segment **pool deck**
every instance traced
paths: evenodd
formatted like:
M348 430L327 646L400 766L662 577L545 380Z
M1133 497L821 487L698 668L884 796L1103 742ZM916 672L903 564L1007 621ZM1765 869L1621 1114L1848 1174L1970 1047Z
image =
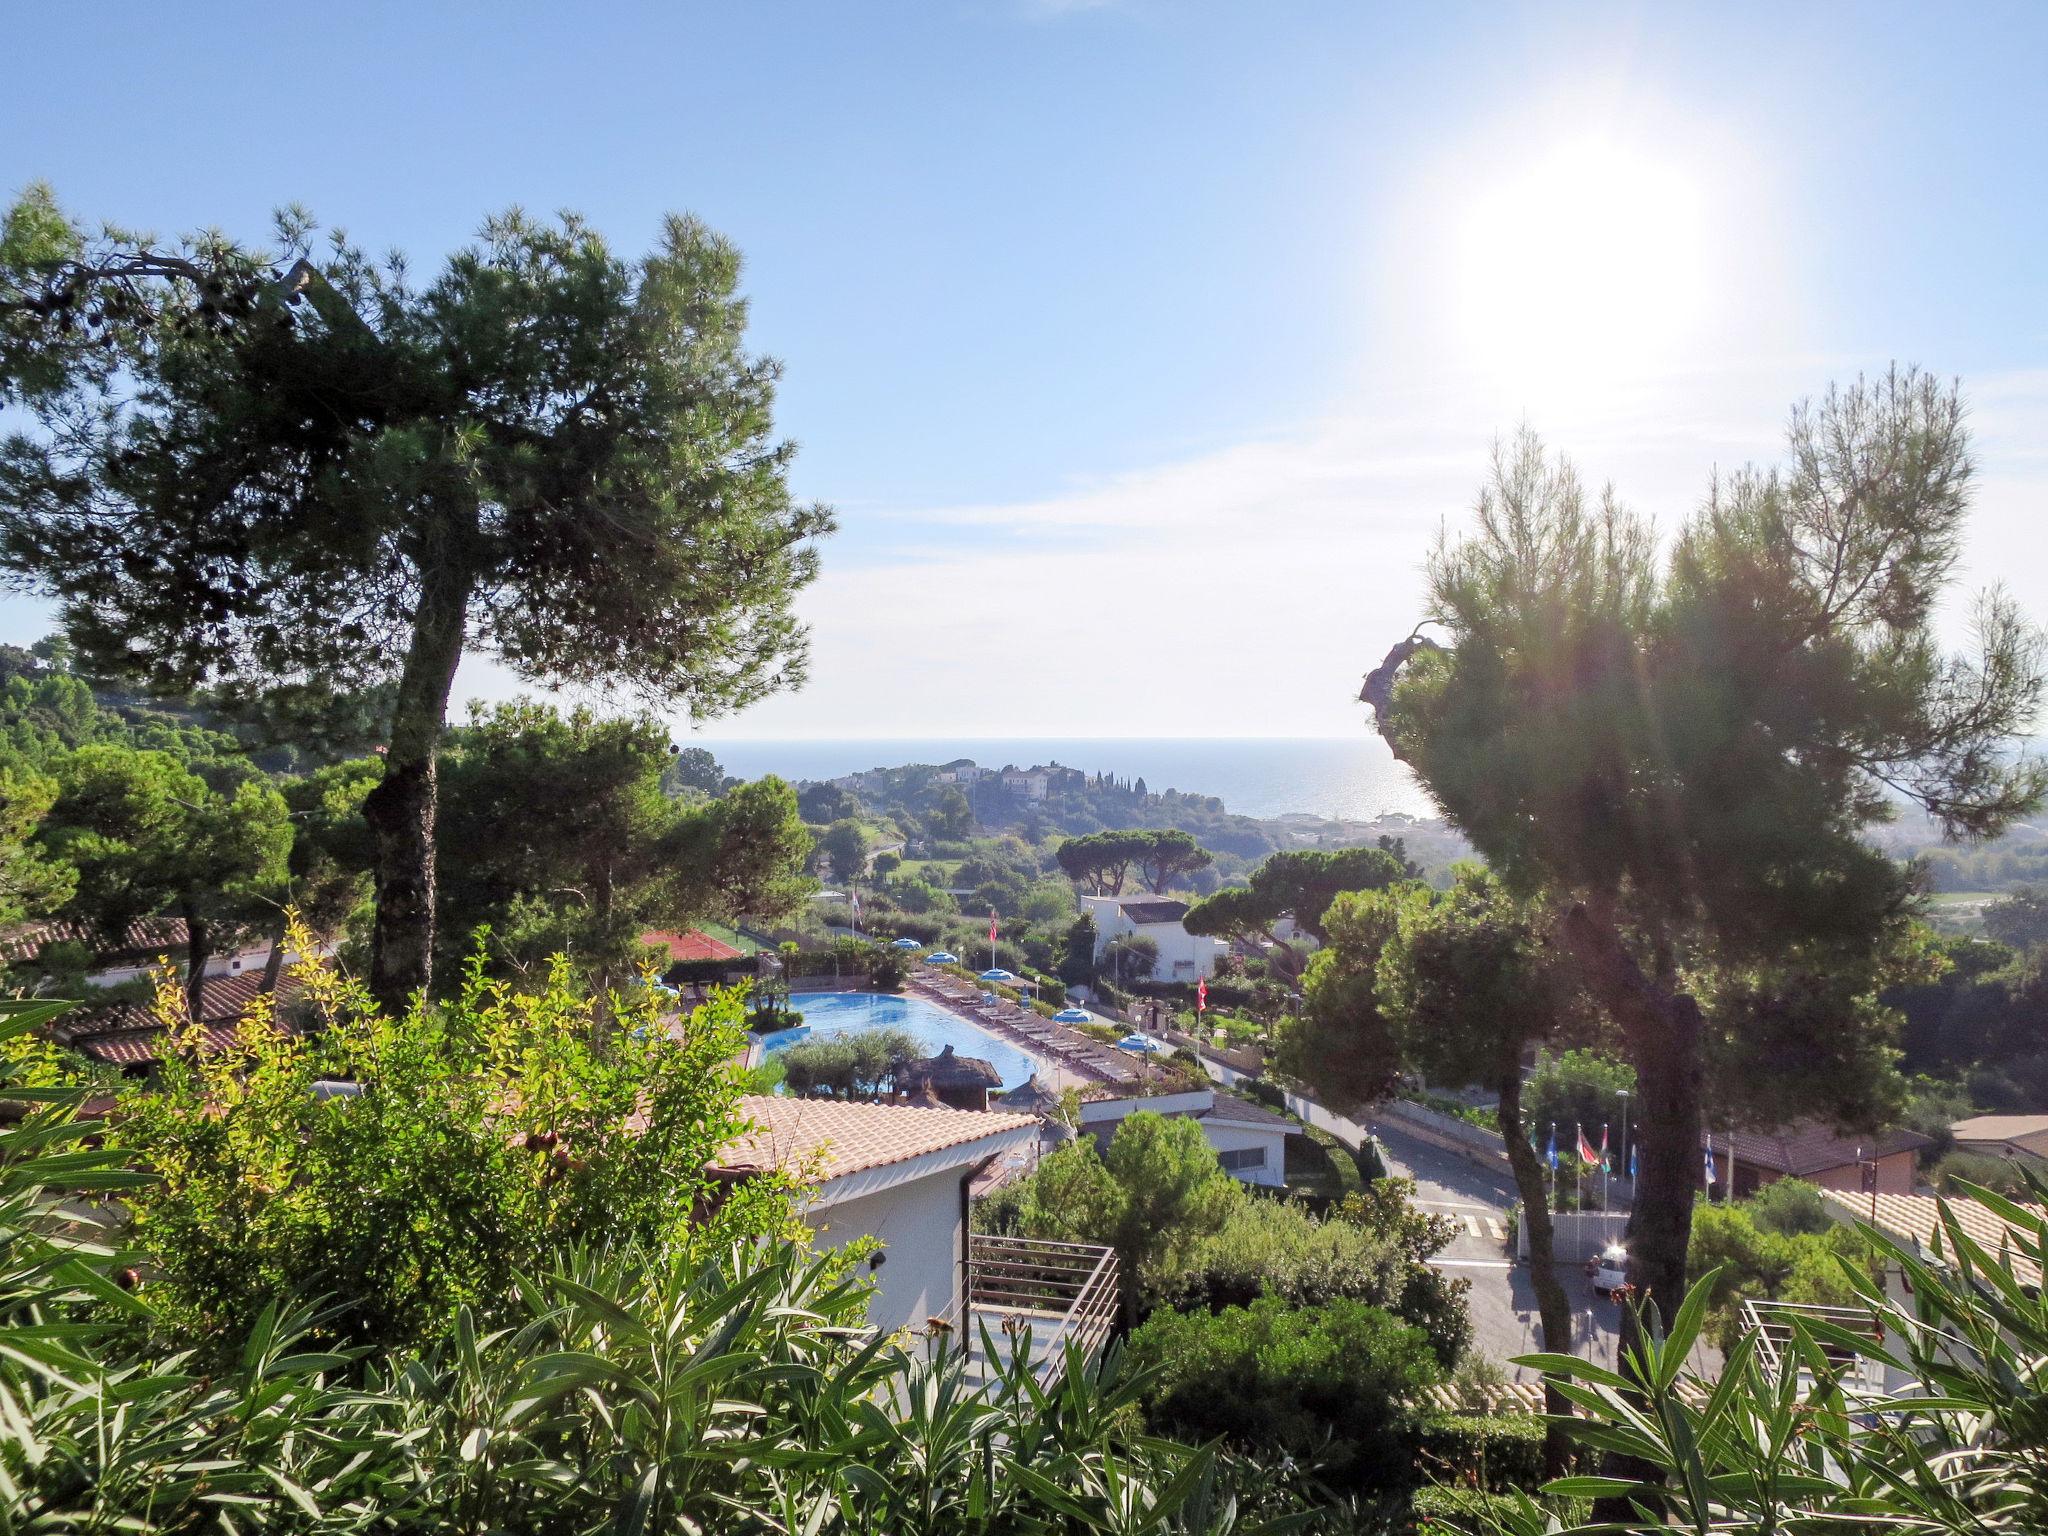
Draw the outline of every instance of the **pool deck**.
M1054 1092L1136 1081L1138 1068L1124 1054L1074 1030L1054 1023L1029 1010L1002 1000L991 1006L980 1003L980 993L963 982L920 975L909 978L907 991L985 1032L998 1034L1033 1060Z

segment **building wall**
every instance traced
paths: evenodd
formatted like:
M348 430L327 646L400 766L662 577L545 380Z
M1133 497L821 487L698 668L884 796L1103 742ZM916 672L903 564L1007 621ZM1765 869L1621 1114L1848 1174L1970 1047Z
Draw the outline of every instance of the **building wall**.
M1905 1195L1914 1194L1917 1175L1915 1151L1906 1149L1877 1159L1879 1193ZM1851 1194L1864 1193L1859 1166L1852 1162L1838 1167L1803 1176L1805 1181L1823 1189ZM1737 1197L1746 1197L1762 1185L1775 1181L1783 1175L1738 1162L1735 1175ZM1722 1192L1726 1177L1725 1170L1716 1190ZM1717 1157L1725 1159L1725 1152L1717 1152Z
M1201 1122L1205 1137L1220 1156L1228 1152L1250 1149L1262 1151L1265 1159L1259 1167L1227 1167L1233 1176L1246 1183L1269 1187L1285 1187L1285 1131L1278 1127L1271 1128L1233 1125L1205 1118Z
M872 1274L878 1288L868 1307L870 1322L886 1331L921 1327L927 1317L950 1313L958 1296L965 1236L961 1207L960 1169L954 1168L878 1193L807 1211L805 1219L827 1247L837 1248L862 1237L877 1237L884 1245L885 1262Z
M1147 1097L1084 1101L1081 1107L1081 1127L1106 1146L1117 1124L1131 1114L1146 1111L1179 1118L1209 1110L1215 1102L1214 1090L1194 1090L1182 1093ZM1280 1127L1241 1126L1215 1122L1205 1117L1198 1120L1208 1144L1219 1153L1254 1147L1263 1148L1266 1154L1263 1166L1228 1170L1243 1182L1281 1188L1285 1183L1284 1150L1286 1131Z
M1213 976L1217 959L1229 949L1221 940L1189 934L1181 923L1132 924L1117 899L1084 895L1079 899L1096 923L1095 953L1099 957L1112 939L1124 935L1137 934L1149 938L1158 946L1158 959L1151 978L1154 982L1189 982Z

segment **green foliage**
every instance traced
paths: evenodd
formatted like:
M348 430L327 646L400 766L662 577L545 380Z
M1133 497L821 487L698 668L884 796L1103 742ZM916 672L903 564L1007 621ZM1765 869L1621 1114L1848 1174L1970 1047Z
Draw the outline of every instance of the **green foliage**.
M1844 1277L1869 1324L1850 1330L1820 1320L1789 1319L1790 1341L1772 1359L1752 1337L1736 1341L1717 1380L1700 1380L1686 1365L1720 1280L1703 1276L1669 1325L1641 1329L1630 1382L1575 1357L1542 1357L1542 1364L1574 1377L1571 1395L1583 1416L1568 1426L1585 1446L1630 1458L1623 1476L1552 1483L1552 1492L1611 1498L1623 1536L1649 1536L1672 1529L1711 1531L1913 1530L1936 1536L2035 1531L2048 1521L2048 1437L2041 1432L2040 1362L2048 1356L2048 1299L2031 1280L2048 1256L2048 1187L2036 1183L2026 1206L1985 1198L2010 1235L2004 1252L1989 1253L1968 1235L1953 1208L1940 1211L1939 1257L1865 1227L1853 1236L1899 1284L1887 1290L1853 1267ZM1843 1365L1858 1356L1880 1363L1911 1385L1874 1401L1852 1392ZM1534 1509L1512 1515L1503 1528L1517 1536L1539 1536L1547 1524Z
M1836 1224L1827 1212L1818 1187L1801 1180L1783 1177L1764 1185L1743 1205L1756 1227L1764 1231L1787 1237L1825 1233Z
M1498 1494L1518 1489L1533 1490L1543 1481L1544 1422L1540 1416L1524 1413L1494 1414L1456 1414L1433 1412L1421 1418L1417 1460L1423 1473L1438 1483L1459 1485ZM1418 1497L1418 1513L1424 1505Z
M833 822L817 839L818 852L830 863L833 878L842 883L860 878L865 874L869 844L865 828L857 821L850 818L843 818Z
M76 887L77 871L62 860L53 858L31 841L60 792L55 780L21 769L0 765L0 925L11 925L48 912L68 898Z
M1141 1531L1164 1536L1252 1536L1322 1497L1304 1478L1126 1432L1138 1409L1134 1379L1078 1360L1049 1394L1022 1359L996 1354L984 1384L959 1350L917 1352L863 1330L866 1293L837 1264L794 1243L743 1243L702 1254L620 1244L541 1254L496 1318L459 1308L422 1348L391 1353L328 1349L299 1298L279 1297L245 1338L215 1341L220 1367L201 1375L155 1342L155 1284L133 1292L117 1282L142 1258L52 1219L75 1191L122 1197L143 1184L114 1151L93 1151L69 1101L0 1130L0 1394L10 1429L0 1450L5 1529L333 1533L395 1528L435 1536L490 1530L685 1530L727 1536L775 1528L866 1536ZM0 1004L0 1033L29 1022L16 1005Z
M662 788L671 748L667 728L650 716L601 718L581 709L565 715L550 705L522 701L477 709L466 726L450 733L440 769L441 830L448 842L437 887L443 975L453 974L478 927L491 927L490 963L498 972L534 969L559 952L590 973L596 986L624 984L640 963L639 935L650 928L682 929L697 921L786 911L812 888L794 851L803 833L785 787L736 786L726 800L683 803ZM738 906L740 898L767 905Z
M1621 1091L1635 1091L1637 1074L1630 1064L1592 1048L1574 1048L1553 1056L1544 1056L1524 1087L1523 1115L1533 1137L1547 1138L1549 1126L1557 1126L1561 1154L1571 1147L1572 1127L1582 1126L1597 1149L1601 1126L1613 1126L1612 1144L1618 1149L1621 1124Z
M1797 1199L1766 1203L1761 1212L1753 1205L1699 1205L1694 1212L1688 1271L1695 1279L1712 1275L1714 1283L1708 1292L1708 1333L1725 1353L1746 1331L1740 1312L1741 1301L1752 1298L1846 1306L1854 1301L1853 1285L1844 1275L1842 1264L1868 1264L1868 1248L1851 1228L1828 1221L1823 1227L1785 1232L1776 1223L1802 1215Z
M1984 930L1992 940L2020 951L2030 950L2048 943L2048 889L2032 885L2019 888L2001 900L1987 906L1983 915Z
M1025 1235L1049 1239L1110 1244L1118 1250L1130 1300L1141 1290L1150 1295L1185 1271L1202 1240L1221 1229L1249 1196L1220 1166L1197 1122L1140 1111L1119 1122L1106 1153L1098 1155L1092 1138L1080 1137L1043 1158L1020 1198L1019 1226Z
M12 295L0 365L0 403L25 419L0 454L0 561L62 604L70 639L94 671L176 694L210 686L243 703L274 694L286 703L390 690L384 777L365 807L379 834L373 988L393 1005L431 975L436 753L449 692L464 649L490 652L524 679L549 686L624 685L649 703L705 715L740 707L803 677L807 640L790 604L816 572L815 540L834 526L827 510L795 501L786 480L794 449L772 437L776 364L747 354L737 250L691 218L669 217L652 253L629 261L574 214L543 223L515 209L496 217L427 284L416 284L397 254L378 262L340 235L316 255L303 211L280 216L275 249L243 248L210 231L164 249L110 225L88 234L39 189L23 195L9 223L66 233L9 245L0 290Z
M1419 887L1341 893L1333 899L1322 921L1327 942L1311 960L1302 984L1302 1011L1276 1028L1276 1065L1282 1073L1308 1084L1325 1104L1342 1114L1384 1098L1400 1073L1399 1046L1382 1010L1378 979L1381 957L1398 933L1405 908L1429 900L1427 891Z
M1422 1332L1363 1302L1341 1300L1299 1309L1274 1296L1215 1313L1155 1312L1132 1336L1128 1351L1136 1369L1153 1372L1143 1394L1148 1421L1158 1430L1196 1441L1217 1437L1246 1450L1274 1450L1317 1462L1334 1485L1353 1490L1390 1490L1409 1481L1416 1394L1440 1377Z
M779 1053L789 1091L806 1097L822 1092L841 1099L874 1100L888 1096L894 1089L895 1078L904 1064L927 1054L912 1035L900 1028L884 1027L850 1032L823 1039L800 1041Z
M301 972L322 1030L310 1040L273 1030L259 1007L229 1050L168 1052L157 1083L127 1088L107 1140L154 1178L130 1198L135 1239L150 1249L162 1275L151 1287L161 1321L192 1342L241 1338L278 1295L336 1299L327 1327L339 1338L381 1346L422 1340L460 1304L491 1311L509 1300L516 1274L573 1244L595 1238L673 1245L716 1243L780 1217L766 1190L729 1202L701 1229L691 1226L693 1209L711 1189L704 1169L737 1129L731 1061L740 1045L740 999L729 995L690 1016L678 1032L663 1027L648 996L622 996L609 1028L601 1028L559 960L536 992L516 994L475 967L450 1003L389 1019L352 984L310 966ZM320 1096L313 1085L322 1078L360 1083L357 1095Z

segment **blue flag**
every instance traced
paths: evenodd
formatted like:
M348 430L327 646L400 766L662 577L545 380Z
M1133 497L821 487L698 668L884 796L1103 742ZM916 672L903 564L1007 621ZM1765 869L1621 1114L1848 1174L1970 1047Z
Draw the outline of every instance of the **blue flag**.
M1556 1136L1556 1127L1554 1121L1550 1127L1549 1140L1546 1156L1548 1164L1554 1170L1558 1167L1559 1159Z
M1637 1178L1637 1148L1632 1144L1628 1154L1628 1177L1632 1182Z
M1704 1167L1705 1181L1710 1190L1717 1179L1717 1168L1711 1134L1707 1141L1704 1157Z

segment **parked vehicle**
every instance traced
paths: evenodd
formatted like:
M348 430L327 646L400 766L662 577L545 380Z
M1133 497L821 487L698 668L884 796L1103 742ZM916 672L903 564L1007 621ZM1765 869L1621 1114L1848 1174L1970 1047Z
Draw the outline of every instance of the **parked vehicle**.
M1586 1268L1592 1290L1599 1295L1609 1297L1627 1284L1627 1253L1623 1245L1615 1244L1605 1248L1601 1254L1588 1261Z

